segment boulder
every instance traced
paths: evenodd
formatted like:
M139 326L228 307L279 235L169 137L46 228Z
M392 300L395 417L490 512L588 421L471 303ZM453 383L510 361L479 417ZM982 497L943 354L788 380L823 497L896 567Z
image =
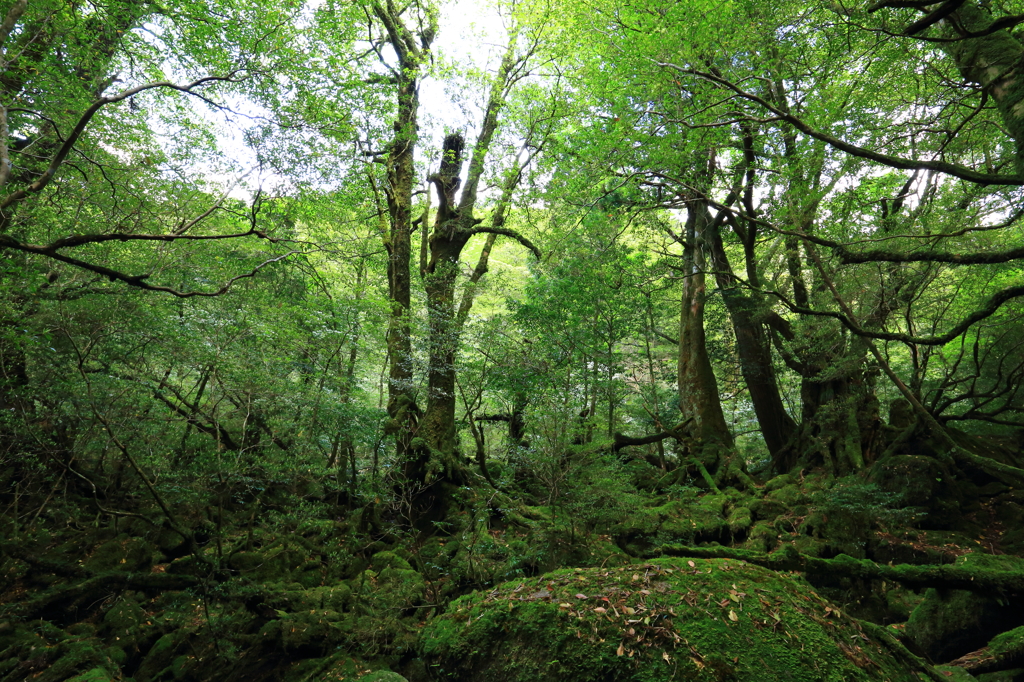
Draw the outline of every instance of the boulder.
M604 680L655 682L692 679L749 680L890 680L894 682L917 680L924 666L879 628L864 627L818 595L801 579L727 559L692 560L664 558L616 569L601 568L560 570L537 578L511 582L455 600L446 613L426 624L417 648L436 679L472 682L566 682Z

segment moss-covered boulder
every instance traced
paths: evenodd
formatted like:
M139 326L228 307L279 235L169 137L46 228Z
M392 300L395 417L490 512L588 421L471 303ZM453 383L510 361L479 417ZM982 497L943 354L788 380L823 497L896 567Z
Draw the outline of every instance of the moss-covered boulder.
M804 581L730 559L690 560L665 558L617 569L566 569L528 580L508 582L489 592L469 595L453 602L446 614L429 622L422 634L418 649L436 679L482 682L566 682L592 680L651 682L674 680L917 680L924 666L892 638L878 635L878 629L865 628L813 592Z
M694 544L705 542L728 542L733 535L733 527L740 533L745 533L750 524L749 510L741 510L734 517L727 514L733 502L724 494L706 494L679 500L672 500L660 505L638 509L613 527L612 535L620 546L631 550L635 553L641 553L658 541L679 542Z
M906 634L936 662L946 662L981 648L991 639L998 634L1024 624L1024 612L1019 601L995 598L961 590L928 589L920 605L913 611L906 625ZM1018 572L1024 571L1024 559L1006 556L994 556L973 552L958 558L956 564L971 567Z

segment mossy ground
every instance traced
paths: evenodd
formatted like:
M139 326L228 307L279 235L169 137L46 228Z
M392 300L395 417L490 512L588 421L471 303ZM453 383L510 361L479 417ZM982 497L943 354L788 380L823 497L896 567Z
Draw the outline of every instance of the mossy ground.
M661 559L638 565L636 557L681 544L738 547L760 553L796 549L810 556L830 558L840 552L885 563L947 563L985 548L995 550L1021 522L1015 490L982 481L964 486L963 515L990 515L1004 525L980 537L971 521L944 528L925 528L893 498L866 480L840 480L800 473L772 478L761 488L714 492L678 485L642 492L623 483L590 511L581 493L578 506L530 506L506 501L502 509L476 490L465 491L446 523L427 534L401 527L383 506L371 502L354 511L324 502L323 490L247 499L221 508L182 502L177 517L196 534L203 556L197 559L179 534L135 517L97 517L87 499L48 509L31 528L18 528L17 542L0 540L0 681L162 682L295 682L354 679L397 671L413 682L446 679L556 680L905 679L922 665L891 639L853 618L870 619L906 639L902 624L917 609L919 622L927 614L924 593L877 581L814 577L814 583L727 560ZM954 658L941 647L936 663ZM1013 609L1016 595L1000 596ZM158 514L140 505L138 513Z
M800 579L730 560L688 560L666 558L613 569L563 569L538 578L510 582L454 601L447 613L429 623L420 638L420 651L438 679L515 682L594 679L645 682L685 680L917 680L924 666L914 667L908 655L875 638Z

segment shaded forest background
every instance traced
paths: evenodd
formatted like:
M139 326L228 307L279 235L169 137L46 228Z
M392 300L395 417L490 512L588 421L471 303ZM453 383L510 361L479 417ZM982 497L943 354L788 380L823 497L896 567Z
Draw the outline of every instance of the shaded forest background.
M0 4L0 528L0 680L464 679L765 679L764 664L794 679L1024 679L1024 507L1021 187L1024 183L1024 7L1015 1L743 2L517 2L498 5L462 36L466 8L413 1L298 3L8 0ZM705 568L755 582L764 616L752 617L754 591L723 577L700 607L677 579ZM780 654L801 637L816 642L798 662ZM524 609L513 623L495 620L498 599ZM815 616L798 603L814 586ZM681 615L685 607L707 615L703 626ZM744 645L727 632L751 625Z

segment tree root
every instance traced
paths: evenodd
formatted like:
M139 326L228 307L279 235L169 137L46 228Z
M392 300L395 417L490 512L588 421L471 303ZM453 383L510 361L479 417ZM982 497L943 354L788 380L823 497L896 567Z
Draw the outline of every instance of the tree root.
M1024 660L1024 625L998 635L982 649L967 654L949 663L948 665L960 667L974 675L1000 671L1019 667Z
M664 545L646 553L642 557L668 556L736 559L777 571L798 571L811 574L897 582L912 588L930 587L966 590L990 595L1003 596L1009 593L1024 594L1024 573L1009 570L1005 571L955 565L886 565L867 560L858 560L843 554L833 559L823 559L801 555L789 546L769 555L721 547L701 548L673 545Z
M143 590L181 590L199 585L201 580L192 576L179 574L153 573L134 574L121 572L112 572L94 576L74 585L65 585L53 588L39 596L19 603L10 605L4 614L8 618L25 621L41 618L46 611L58 603L76 601L94 592L108 594L112 591L128 589Z

